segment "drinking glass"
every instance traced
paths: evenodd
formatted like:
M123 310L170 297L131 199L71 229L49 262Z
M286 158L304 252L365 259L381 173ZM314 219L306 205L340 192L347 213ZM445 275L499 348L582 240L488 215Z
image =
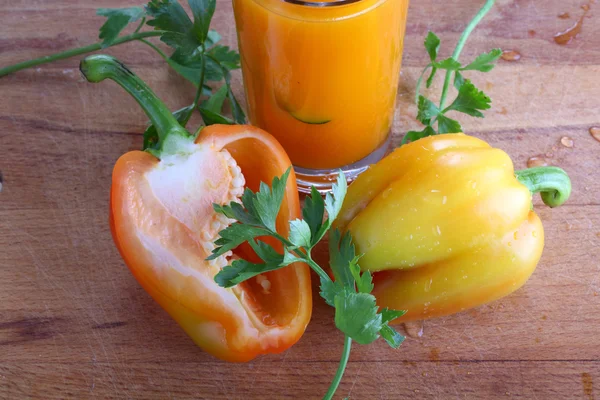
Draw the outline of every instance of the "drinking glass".
M389 136L393 120L409 0L346 0L319 2L296 0L233 0L245 89L250 122L275 136L283 146L293 163L300 190L306 192L313 184L322 192L329 190L341 168L350 181L386 154L389 146Z

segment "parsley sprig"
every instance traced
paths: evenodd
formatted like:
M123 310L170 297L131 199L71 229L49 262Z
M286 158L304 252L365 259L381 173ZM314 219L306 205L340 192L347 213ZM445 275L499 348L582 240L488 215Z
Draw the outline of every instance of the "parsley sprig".
M0 69L0 77L27 68L111 47L132 41L138 41L152 48L180 75L192 83L197 89L193 103L172 113L183 126L187 124L194 111L198 110L202 117L205 125L218 124L246 123L246 117L231 88L231 71L240 68L240 54L219 42L222 37L215 31L210 29L210 23L216 8L216 0L187 0L192 14L192 19L177 0L152 0L144 7L110 8L99 8L97 14L107 18L99 32L99 42L94 44L74 49L5 67ZM158 140L155 128L150 125L144 133L144 149L153 148ZM158 37L174 51L170 56L147 39ZM233 119L221 115L225 100L230 103ZM132 34L122 35L125 28L134 23L138 25ZM214 84L222 81L223 85L213 92ZM152 30L141 31L146 26L150 26Z
M494 49L487 53L480 54L474 61L466 65L461 64L458 59L470 34L492 7L495 1L488 0L465 29L451 57L443 60L438 60L438 55L441 43L440 38L430 31L423 42L431 62L425 67L417 82L416 89L416 102L418 106L417 119L426 127L421 131L408 131L402 142L414 141L427 136L438 134L463 132L462 127L458 121L447 116L449 112L454 111L480 118L484 117L482 111L491 108L491 99L468 79L463 76L464 71L474 71L487 72L491 71L502 54L501 49ZM431 71L426 81L427 89L431 86L436 75L439 70L446 70L439 106L421 94L421 88L426 72ZM445 107L446 100L451 81L457 92L457 97L449 106ZM437 132L434 127L437 121Z
M362 344L370 344L381 336L392 348L398 348L405 338L389 326L389 322L403 315L405 311L378 309L375 298L371 293L374 288L370 271L362 271L359 265L360 258L357 254L349 232L343 233L336 229L331 230L332 224L340 212L347 190L346 178L341 170L330 194L323 198L314 186L305 200L302 212L303 219L290 220L288 237L278 232L275 223L283 200L290 169L284 175L273 179L271 187L262 182L257 193L246 188L239 203L233 202L227 205L214 205L215 211L237 221L219 233L215 248L209 260L219 257L243 243L247 242L261 259L261 263L254 263L241 259L237 259L217 273L215 280L221 287L232 287L260 274L285 267L295 262L304 262L319 275L321 295L327 304L335 308L335 326L345 334L344 350L338 371L324 399L331 399L340 382L348 360L352 341ZM331 278L313 259L311 252L329 231L330 266L335 279ZM270 245L258 238L266 236L274 237L283 245L283 252L279 253Z

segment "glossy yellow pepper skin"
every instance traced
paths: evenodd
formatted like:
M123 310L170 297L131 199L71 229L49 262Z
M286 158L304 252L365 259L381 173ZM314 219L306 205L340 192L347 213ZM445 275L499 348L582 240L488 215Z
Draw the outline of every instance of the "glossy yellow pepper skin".
M379 306L409 311L397 321L423 319L451 314L501 298L520 288L532 274L541 256L544 245L544 231L540 220L531 207L533 192L540 191L545 202L552 207L562 204L570 195L570 182L565 172L555 167L526 170L515 173L511 159L505 152L491 147L482 140L462 134L448 134L425 138L401 147L365 172L351 185L336 224L337 228L352 232L358 254L364 254L360 261L361 267L374 273L374 293Z

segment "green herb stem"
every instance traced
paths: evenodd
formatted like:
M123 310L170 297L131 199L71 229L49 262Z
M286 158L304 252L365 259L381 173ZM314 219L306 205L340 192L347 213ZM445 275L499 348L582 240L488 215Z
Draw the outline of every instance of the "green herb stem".
M146 17L143 17L137 28L135 29L134 33L138 33L142 28L144 25L146 21Z
M311 258L310 251L308 254L304 256L304 259L309 266L318 274L320 278L325 279L331 279L327 273Z
M165 60L167 60L169 57L159 48L151 42L147 40L143 39L137 39L141 42L147 45L155 51Z
M52 62L96 51L103 49L101 42L73 49L62 52L11 65L0 69L0 77L25 69ZM105 48L111 47L135 40L139 40L148 37L154 37L162 35L165 31L148 31L146 32L139 32L124 36L115 40L115 41Z
M294 253L297 257L302 259L313 271L318 274L320 278L325 279L331 279L327 273L313 260L311 256L310 249L308 249L306 253L296 249ZM284 245L289 247L293 247L293 244L286 238L282 236L276 232L271 232L271 235L278 239Z
M203 89L205 76L205 57L204 53L201 59L201 63L199 80L198 87L193 103L194 107L192 108L197 108L201 94Z
M490 10L493 6L496 0L487 0L484 5L467 26L465 30L462 34L453 53L452 58L457 61L464 47L468 38L474 29ZM443 110L450 84L453 71L447 69L444 84L441 96L439 109Z
M323 400L331 400L337 389L340 383L346 368L349 359L351 348L352 340L349 336L345 336L344 346L338 369L334 378L326 394L323 398Z

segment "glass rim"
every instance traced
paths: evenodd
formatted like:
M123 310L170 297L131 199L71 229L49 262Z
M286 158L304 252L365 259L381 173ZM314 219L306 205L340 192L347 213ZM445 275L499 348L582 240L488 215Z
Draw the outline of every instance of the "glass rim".
M283 2L291 4L310 7L319 8L330 7L341 6L356 3L363 0L337 0L313 2L309 1L299 0L282 0Z

